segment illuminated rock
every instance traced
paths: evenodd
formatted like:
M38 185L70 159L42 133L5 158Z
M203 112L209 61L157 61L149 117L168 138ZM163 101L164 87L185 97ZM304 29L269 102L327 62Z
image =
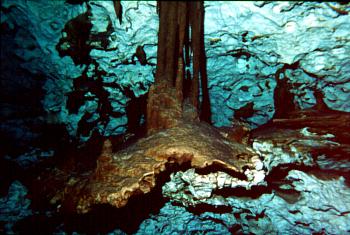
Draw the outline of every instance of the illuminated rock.
M158 175L174 165L198 169L205 171L213 172L213 175L199 181L195 179L193 183L199 184L208 182L212 183L212 190L218 187L242 185L247 187L260 183L263 179L259 159L251 149L244 145L230 141L222 136L215 128L203 123L190 123L182 122L181 125L156 133L140 140L133 145L116 153L105 150L98 159L96 170L92 175L82 179L76 184L67 187L65 195L75 201L76 212L83 213L88 212L94 204L109 204L118 208L125 206L132 196L149 193L156 185ZM200 191L201 196L211 196ZM104 149L109 149L107 141Z

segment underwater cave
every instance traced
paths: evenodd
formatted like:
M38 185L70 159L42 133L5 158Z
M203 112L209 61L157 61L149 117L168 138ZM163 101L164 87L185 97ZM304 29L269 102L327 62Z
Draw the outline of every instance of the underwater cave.
M56 1L33 0L1 0L0 173L0 234L350 234L350 4L346 1L328 2L276 1L173 1L66 0Z

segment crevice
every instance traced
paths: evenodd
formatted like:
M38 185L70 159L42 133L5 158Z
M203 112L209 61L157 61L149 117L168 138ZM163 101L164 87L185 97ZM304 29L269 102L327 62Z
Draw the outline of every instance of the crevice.
M264 186L253 186L249 189L247 189L243 187L231 188L227 188L217 189L213 190L213 195L216 195L226 197L235 197L251 199L256 199L260 197L260 196L264 194L268 194L272 193L272 188Z
M232 177L235 178L242 180L247 180L247 179L246 175L240 172L238 172L223 165L219 163L215 162L211 163L213 164L207 166L203 168L195 168L195 173L199 174L200 175L206 175L220 171L226 173Z
M273 118L273 119L280 118L287 118L289 114L290 113L296 110L297 110L297 106L294 101L295 99L294 95L291 91L292 87L292 84L290 84L289 79L286 75L285 71L288 69L292 69L293 70L298 68L299 66L299 61L296 62L292 64L284 64L282 68L278 69L275 74L276 86L274 90L274 95L273 95L275 111ZM283 78L280 76L283 75Z
M91 14L91 9L89 9L84 13L67 22L63 31L67 35L61 38L56 46L56 49L61 57L66 56L70 56L75 64L76 65L89 64L91 60L90 55L91 48L88 43L90 35L90 32L93 26L90 20Z
M190 212L196 215L200 215L206 212L211 212L217 214L232 213L232 207L224 205L212 205L205 203L199 203L201 204L196 204L196 206L190 206L186 209Z
M262 218L266 217L265 211L267 210L266 209L262 210L260 213L254 214L248 214L245 218L248 220L253 220L257 221Z

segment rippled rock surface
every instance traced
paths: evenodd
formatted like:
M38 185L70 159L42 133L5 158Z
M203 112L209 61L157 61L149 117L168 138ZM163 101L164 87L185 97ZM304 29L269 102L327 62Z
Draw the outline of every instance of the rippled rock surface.
M349 114L350 86L349 82L350 66L350 7L348 3L334 2L205 2L205 43L208 73L208 85L211 101L212 122L217 128L193 121L199 118L191 112L185 114L186 120L173 120L179 117L180 104L161 93L151 102L156 106L164 103L173 108L173 113L162 112L159 117L170 121L161 127L170 128L136 140L146 118L146 98L154 79L157 47L158 19L156 1L122 1L122 20L117 15L112 1L42 1L2 0L1 5L1 55L0 152L1 172L0 233L69 233L85 233L190 234L194 233L225 234L345 234L350 233L350 197L349 193L350 157ZM61 162L53 167L51 161Z
M241 184L238 179L232 180L231 176L219 171L213 173L199 174L193 169L178 172L171 175L171 180L163 186L163 195L169 198L172 203L168 203L161 209L159 214L144 221L140 227L139 234L152 230L165 233L178 233L205 232L210 231L216 234L248 233L261 234L308 234L312 233L341 234L350 232L350 182L349 173L350 153L348 133L341 130L349 130L349 113L319 113L312 110L307 111L294 114L294 119L277 120L253 132L251 141L254 149L263 161L259 161L266 176L256 185ZM166 223L170 219L174 223Z
M68 4L63 1L2 1L2 55L2 73L14 79L5 79L2 93L10 100L14 100L12 94L23 93L23 107L12 102L5 102L2 108L8 115L6 121L1 124L6 133L18 140L19 132L24 132L27 139L37 138L37 133L29 131L33 117L39 117L42 122L63 124L70 136L85 141L95 132L108 136L126 133L129 112L139 112L144 105L143 100L154 80L157 47L158 17L156 11L156 2L136 2L122 1L124 19L121 24L116 14L112 1L89 1L89 4ZM231 126L233 116L248 122L251 127L259 126L272 118L275 110L273 98L277 82L276 73L280 73L281 79L285 78L294 97L295 104L302 109L309 108L316 103L315 91L323 91L326 103L331 109L349 111L349 60L350 48L349 41L350 19L348 5L339 3L249 2L208 2L206 4L205 23L205 44L207 59L209 89L212 105L213 123L217 126ZM41 93L39 101L33 94L26 94L26 87ZM25 117L18 117L17 112L26 113ZM22 81L16 85L13 80ZM28 111L28 107L37 112ZM109 118L103 117L109 113ZM142 117L141 111L137 116Z
M63 201L67 198L71 198L76 204L75 210L79 213L87 213L94 204L109 204L118 208L124 207L133 196L150 193L159 183L159 177L166 177L165 172L169 174L177 168L185 168L193 167L205 172L214 172L208 177L202 179L203 183L212 183L212 190L225 186L234 187L241 186L248 187L259 184L264 179L264 173L260 159L252 150L245 145L229 141L222 136L217 130L203 123L191 123L181 122L178 126L156 133L141 139L126 149L116 153L112 153L108 142L105 143L105 149L97 161L97 166L95 172L87 178L84 177L66 188ZM197 197L210 197L211 193L203 191L198 193ZM188 174L188 180L196 179ZM175 188L169 186L169 190L180 190ZM222 173L215 173L221 169ZM200 180L196 183L200 184Z
M56 188L58 193L50 200L63 214L78 213L72 218L95 218L98 223L106 224L96 218L107 212L111 219L103 231L110 231L117 228L116 233L123 231L128 233L145 234L153 233L170 234L206 233L221 234L243 233L266 234L296 234L324 233L329 234L344 234L350 231L350 217L349 138L348 133L350 117L348 113L330 111L321 113L315 109L292 113L289 119L274 119L266 125L251 132L250 144L238 143L226 138L226 134L208 125L195 122L184 122L177 126L145 137L121 151L113 153L110 141L105 142L103 151L94 170L80 175L68 176L66 185Z

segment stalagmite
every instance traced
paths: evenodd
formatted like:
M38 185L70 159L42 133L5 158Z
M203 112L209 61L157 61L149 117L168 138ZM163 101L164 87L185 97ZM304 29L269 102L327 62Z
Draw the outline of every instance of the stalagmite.
M210 105L207 86L206 61L204 46L204 11L203 2L180 2L158 3L159 13L160 17L157 65L157 69L155 83L152 87L148 96L147 115L147 125L148 133L153 133L163 128L173 127L183 115L183 103L187 98L201 118L201 119L210 123ZM191 59L193 63L192 83L184 83L185 66L190 64ZM203 101L201 105L199 103L199 92L200 82L202 87ZM162 94L163 99L172 102L159 102L154 98L158 96ZM192 58L189 53L190 47L193 52ZM190 94L184 93L184 90L190 90ZM176 100L171 97L175 92ZM184 86L190 85L190 88ZM190 35L187 33L191 31Z

